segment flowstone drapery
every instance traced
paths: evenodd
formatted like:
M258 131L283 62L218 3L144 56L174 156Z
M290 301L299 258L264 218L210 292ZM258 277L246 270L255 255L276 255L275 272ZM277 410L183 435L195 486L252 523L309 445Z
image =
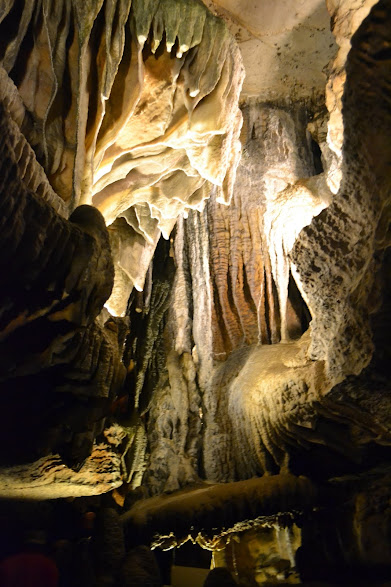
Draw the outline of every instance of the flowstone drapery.
M237 104L243 79L243 70L238 49L223 22L211 14L199 0L155 0L147 3L143 0L87 3L76 0L62 0L58 2L1 3L0 22L3 38L0 59L7 88L4 97L15 112L15 121L34 150L54 190L66 203L70 212L79 204L92 204L101 211L110 230L116 255L114 292L107 305L114 314L123 316L132 286L142 290L146 272L160 234L167 239L179 214L189 209L200 207L214 185L220 200L229 203L240 151L239 139L241 116ZM17 93L17 98L5 97Z
M229 525L267 517L270 523L279 515L323 504L316 484L347 473L360 476L389 457L391 438L389 388L387 376L389 308L390 134L389 98L391 9L389 0L327 1L339 50L334 62L312 76L313 86L294 90L287 83L297 75L267 77L271 85L261 94L242 93L243 62L229 26L241 44L266 43L258 22L238 24L217 4L228 26L198 0L0 1L0 33L1 225L0 401L8 420L2 424L0 446L0 490L5 496L51 497L99 494L113 489L116 503L130 512L121 519L158 543L170 539L173 545L185 538L193 499L200 498L197 521L200 540L218 541ZM317 29L330 57L335 48L322 2L309 2L280 25L271 18L270 39L276 37L275 64L304 52L293 45L308 27ZM174 520L181 500L188 505L177 534ZM304 14L300 34L294 23ZM152 500L137 504L140 494ZM271 490L270 504L261 511Z
M106 311L96 320L104 302L114 315L124 315L132 288L142 289L160 234L167 239L179 214L201 206L213 187L219 200L229 203L240 153L239 135L242 119L237 103L243 78L243 68L238 49L223 22L209 12L199 0L90 2L66 0L59 2L1 2L0 7L1 46L0 51L1 98L4 109L2 121L5 138L3 158L3 220L10 228L2 234L6 265L15 249L18 258L10 275L4 276L3 353L3 397L12 418L4 433L15 445L15 453L22 462L58 450L70 465L80 467L116 406L126 370L122 362L127 322L108 317ZM104 482L98 492L118 484L120 466L125 480L140 483L146 440L139 422L131 418L122 431L105 437L116 453L124 453L114 467L112 479ZM26 424L22 434L16 421L18 408L25 400L37 415L35 424ZM20 388L18 401L7 399L7 391L17 381ZM12 494L14 475L7 471L6 494ZM114 259L114 286L112 279L111 252ZM34 400L31 385L40 389ZM13 459L4 454L4 463L11 464ZM36 469L24 469L26 478ZM37 382L27 379L33 372Z

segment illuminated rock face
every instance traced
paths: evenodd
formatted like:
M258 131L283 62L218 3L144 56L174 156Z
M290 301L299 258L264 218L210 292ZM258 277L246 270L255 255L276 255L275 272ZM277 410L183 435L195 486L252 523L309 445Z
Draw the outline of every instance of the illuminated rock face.
M310 138L306 131L307 114L303 104L276 108L254 102L243 108L244 124L248 134L238 171L233 199L229 207L219 205L212 196L202 213L191 212L187 220L181 220L177 225L173 253L177 269L173 285L172 302L167 318L168 342L167 370L161 373L156 399L151 406L151 437L152 457L148 472L152 484L172 489L177 487L178 479L192 480L197 477L200 458L207 478L216 481L228 481L250 476L266 469L252 460L250 445L244 444L247 428L251 426L248 412L267 418L268 408L255 408L257 391L253 396L237 387L235 391L229 392L246 358L255 345L270 345L281 340L298 339L308 326L309 314L290 274L288 260L286 278L280 275L278 263L272 253L280 235L268 242L274 223L270 220L270 230L265 230L266 212L273 220L274 194L294 184L300 177L311 176L316 173ZM285 263L286 253L282 248L278 250L278 259ZM242 413L240 395L249 398ZM253 372L258 371L260 379L266 375L257 365ZM158 478L162 470L169 475L165 480ZM299 221L303 223L304 209L300 208ZM168 460L171 464L169 472L163 465ZM233 423L237 417L241 424L236 428ZM270 395L270 403L275 402L275 396ZM264 385L270 386L270 378Z
M42 401L49 404L39 416L40 400L33 412L35 424L28 425L17 443L18 433L11 420L3 432L16 446L17 459L32 458L54 449L66 454L72 466L81 464L104 427L105 418L123 380L125 370L121 362L125 325L109 319L102 327L95 319L105 303L114 314L124 314L133 285L141 291L160 234L167 239L180 213L201 207L213 188L218 201L230 202L240 151L239 135L242 122L238 101L244 73L239 52L223 21L212 15L199 0L88 2L66 0L58 2L1 3L0 10L1 48L0 53L1 99L5 108L1 125L9 141L4 143L4 196L4 223L12 221L12 229L3 234L4 263L8 264L13 249L20 252L13 271L4 279L6 312L2 326L4 395L17 377L36 375ZM34 404L27 388L36 382L20 379L19 403ZM143 469L130 463L127 480ZM110 231L106 232L101 214L85 204L92 204L101 211ZM33 332L43 340L34 348ZM70 413L52 425L62 410ZM11 402L10 413L16 415L16 402ZM112 274L111 249L114 257L114 287ZM63 403L55 391L65 391ZM77 411L86 412L85 417L76 418ZM27 451L29 434L35 437ZM49 204L63 217L56 216ZM23 300L31 289L30 300Z
M102 456L108 462L107 476L89 460L76 476L66 470L52 496L93 493L89 476L98 473L97 493L118 485L122 478L132 490L142 482L151 494L175 490L200 480L225 482L287 471L328 477L359 463L369 467L372 447L391 443L387 384L371 395L375 373L387 352L384 329L375 319L371 322L380 351L371 366L373 343L369 315L381 308L382 285L381 263L389 240L389 30L389 2L328 3L340 50L331 72L324 101L325 76L317 70L312 87L295 94L296 73L251 100L252 89L246 86L241 111L238 105L244 70L237 46L223 23L196 0L89 2L1 2L0 6L0 89L4 133L2 169L3 218L10 231L2 233L5 265L15 258L14 271L3 272L2 393L7 399L17 380L19 396L6 406L16 420L21 399L39 419L20 435L10 419L3 436L20 447L18 461L47 456L48 471L56 471L58 451L79 467L107 425L119 416L123 425L106 430ZM304 19L320 29L326 15L323 2L302 3L302 12L286 14L280 28L276 11L267 27L280 39L273 64L280 63L279 43ZM18 488L15 475L30 481L43 462L7 473L6 495ZM216 3L229 23L238 8L229 1ZM129 300L127 320L105 320L102 304L118 315L126 312ZM250 35L266 34L258 18ZM30 454L23 451L31 436L38 440ZM324 42L331 40L331 32L318 30ZM330 58L336 46L330 41L325 59ZM356 30L352 51L348 54L350 38ZM43 344L37 349L31 331ZM30 495L38 494L33 481ZM240 165L240 132L243 151Z
M173 305L167 317L166 364L150 405L150 444L152 452L146 480L152 491L171 490L192 481L200 474L213 481L229 481L287 469L302 473L310 470L325 476L353 467L367 467L371 464L370 447L377 443L389 445L388 385L376 386L376 400L370 400L379 363L376 358L387 352L380 342L373 360L373 334L380 341L382 329L374 315L388 295L388 285L381 291L383 249L387 246L389 165L387 94L375 79L389 79L388 44L389 2L378 3L355 37L347 65L344 101L344 145L338 162L330 152L325 129L322 102L306 103L309 127L322 148L323 172L312 156L308 138L295 117L297 105L259 104L245 105L244 148L231 207L223 211L211 198L202 214L192 213L177 225L173 254L178 268L174 282ZM347 15L342 4L334 14L336 27ZM289 278L297 287L296 305L289 291ZM347 37L360 27L360 16L356 22L346 31ZM340 173L340 185L333 193L336 168ZM308 332L298 340L308 324L309 315L311 322ZM280 342L270 347L258 343Z
M16 121L42 163L51 185L72 210L79 204L93 204L102 212L118 250L114 291L108 306L115 315L123 315L132 286L143 289L146 270L160 234L167 239L179 214L188 209L199 207L215 185L221 201L229 202L240 150L239 137L241 118L237 104L243 78L243 71L238 49L223 22L208 12L199 0L174 0L95 2L63 0L55 4L35 2L21 4L5 3L0 14L0 24L3 35L1 65L10 78L7 83L13 91L13 81L19 93Z
M328 184L333 193L337 193L342 179L341 165L344 136L344 125L342 111L342 101L346 79L345 65L351 46L351 38L377 1L375 0L341 1L329 0L326 2L333 24L333 30L339 49L333 64L326 87L326 103L330 116L330 121L328 126L327 143L333 155L328 174Z

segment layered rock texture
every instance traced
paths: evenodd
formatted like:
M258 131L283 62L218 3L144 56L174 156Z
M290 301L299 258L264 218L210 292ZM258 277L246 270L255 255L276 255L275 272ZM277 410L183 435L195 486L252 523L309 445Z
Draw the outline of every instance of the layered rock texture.
M212 550L222 549L243 530L275 523L275 540L290 535L293 519L303 524L315 506L328 508L333 499L351 506L345 523L355 529L350 564L378 564L374 550L360 543L358 536L373 536L371 486L381 495L382 463L390 457L391 409L388 377L390 305L390 163L391 5L389 0L265 2L255 10L252 2L181 0L20 1L0 0L0 217L1 225L0 402L4 414L0 442L0 496L25 498L83 496L109 492L126 513L114 525L127 527L128 548L142 541L172 548L189 538ZM319 518L302 533L306 550L324 522ZM101 565L103 575L125 558L122 541L120 561ZM284 559L293 567L294 558L286 538ZM362 483L359 494L349 484L348 474ZM370 512L360 518L360 503ZM387 564L385 546L379 564Z
M174 257L177 265L172 306L167 317L167 330L171 332L166 374L162 376L160 401L168 402L163 413L152 405L151 447L155 449L158 471L167 451L180 449L179 469L184 479L199 472L199 450L203 453L202 469L209 479L227 481L268 471L272 472L288 465L287 456L306 446L317 460L319 453L315 446L323 445L349 459L360 460L361 450L351 426L365 426L362 441L389 442L389 426L345 402L330 391L348 376L357 375L370 363L373 349L369 315L379 309L379 272L385 235L378 236L388 225L388 185L381 161L388 167L387 91L363 79L387 79L389 72L388 54L376 47L387 47L387 5L378 4L356 37L349 58L344 104L345 129L343 157L339 163L342 180L338 194L332 194L329 178L333 164L322 122L323 110L319 101L273 106L251 101L244 108L246 139L235 186L234 203L224 210L210 198L202 214L194 213L178 224L174 239ZM197 447L184 439L195 426L204 436ZM361 76L367 62L372 63L367 76ZM173 467L166 481L171 489ZM317 138L325 154L318 149L313 139ZM308 124L314 138L305 133ZM302 336L311 320L310 330ZM346 17L341 5L341 19ZM176 400L179 388L184 389Z
M243 152L230 208L222 208L212 196L201 213L192 212L177 224L171 249L166 251L167 274L172 255L177 266L167 316L159 320L163 342L156 331L142 391L138 392L143 412L149 415L147 427L151 454L145 481L151 492L172 491L203 478L215 482L226 482L289 470L322 479L342 472L364 470L384 457L390 442L389 387L382 375L388 355L385 328L389 294L387 245L389 181L388 61L390 3L384 2L373 7L361 5L356 17L370 15L362 22L347 20L346 36L355 32L346 64L344 97L339 109L345 127L332 127L322 96L311 99L273 103L248 99L243 106ZM146 305L135 298L130 312L142 310L137 319L147 327L153 315L148 292ZM329 145L332 129L341 133L343 145L339 159ZM333 15L336 28L347 16L341 4ZM142 360L137 359L139 344L136 340L136 372ZM336 65L331 78L337 83Z
M160 234L167 238L179 214L189 208L198 207L214 185L221 201L229 202L240 149L238 138L242 118L237 106L243 75L238 49L223 22L208 12L199 0L149 2L124 0L86 4L79 1L64 0L53 5L49 2L3 3L0 15L0 25L4 31L0 58L11 90L17 88L16 121L44 167L51 185L72 211L79 203L92 204L101 211L109 225L116 252L116 284L109 306L114 313L123 315L132 286L143 289L145 274Z
M1 282L2 286L1 341L1 401L7 414L1 430L1 464L12 465L60 451L67 463L78 467L90 455L95 437L102 432L108 407L118 391L125 373L121 360L118 332L107 323L103 329L95 320L111 290L113 281L113 268L108 236L103 217L94 207L79 206L66 221L41 196L34 193L33 188L41 178L34 175L37 163L24 140L14 134L14 127L7 113L1 108L1 126L3 139L1 149L2 196L1 200L2 232ZM31 468L21 466L18 474L5 470L1 490L6 495L19 494L18 485L29 497L28 486L36 487L35 477L46 476L52 481L61 480L65 465L50 457ZM108 488L110 484L110 451L107 451ZM44 178L41 184L51 199L52 193ZM119 466L113 466L113 480L118 482Z
M238 50L224 23L207 11L201 2L102 2L90 4L66 1L58 3L4 2L0 5L2 130L2 189L4 268L12 262L12 270L3 272L2 375L5 400L10 417L4 429L4 462L34 457L59 450L72 466L81 466L100 433L124 378L125 368L121 360L127 321L107 320L107 313L96 319L105 302L114 314L124 314L132 286L142 289L152 255L161 234L167 238L180 212L199 206L214 186L218 199L229 203L240 150L239 135L242 117L237 104L244 72ZM141 445L140 460L145 451L145 441L135 420L114 443L134 455L133 444ZM125 476L128 482L144 468L130 463ZM23 421L15 425L22 405Z

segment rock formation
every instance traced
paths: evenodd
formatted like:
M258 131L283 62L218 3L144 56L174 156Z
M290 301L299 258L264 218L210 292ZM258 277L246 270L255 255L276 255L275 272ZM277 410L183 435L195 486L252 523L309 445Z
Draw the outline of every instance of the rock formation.
M0 401L5 415L0 436L0 496L50 498L113 493L129 535L137 530L139 541L174 547L189 538L213 550L256 523L289 526L317 506L328 507L332 499L355 504L345 523L372 537L371 486L380 491L382 472L369 472L390 458L391 410L388 378L390 305L390 162L391 6L389 0L312 0L308 3L264 2L254 14L249 3L224 0L13 1L0 0L0 218L1 226ZM376 564L374 552L353 536L352 564ZM322 518L303 531L303 552L310 551L310 534L322 526ZM358 495L348 482L329 480L354 475L362 481ZM128 536L128 548L139 545ZM360 502L370 513L360 515Z
M3 235L5 252L2 262L8 266L17 248L21 252L4 284L3 360L5 389L22 380L18 405L26 400L42 407L31 393L31 381L19 379L34 374L41 395L50 394L53 412L34 422L33 428L71 428L59 437L58 445L80 425L65 417L68 398L96 403L86 411L88 432L81 429L78 443L87 445L80 457L81 463L104 426L104 416L121 383L116 372L124 372L120 352L125 327L111 319L104 321L104 328L93 322L106 302L111 310L124 313L132 286L142 289L150 260L162 232L167 238L179 213L202 204L213 184L220 199L229 202L239 155L240 112L237 105L243 73L237 48L222 22L210 14L200 2L181 2L181 19L173 2L125 2L88 4L67 1L59 3L2 3L0 17L3 36L1 59L4 146L3 157L4 223L12 223ZM36 455L59 448L53 438ZM114 291L112 297L112 268L109 234L115 262ZM7 431L4 435L14 444L21 430ZM21 447L21 457L32 427L26 425ZM70 221L61 220L44 200ZM109 229L108 233L96 208L101 210ZM16 414L12 414L9 427L14 428ZM79 458L71 452L72 463ZM98 429L91 422L102 422ZM53 395L57 388L64 393Z
M87 4L66 0L53 4L49 2L3 3L1 24L4 35L1 60L11 90L16 86L19 96L17 103L21 130L35 150L53 188L72 210L79 204L93 204L102 212L117 245L115 290L109 306L113 312L123 315L132 286L142 290L147 268L160 234L169 235L179 214L187 209L199 206L215 184L221 201L230 201L240 147L238 139L242 119L237 105L243 74L237 48L222 21L208 13L200 1L119 1Z

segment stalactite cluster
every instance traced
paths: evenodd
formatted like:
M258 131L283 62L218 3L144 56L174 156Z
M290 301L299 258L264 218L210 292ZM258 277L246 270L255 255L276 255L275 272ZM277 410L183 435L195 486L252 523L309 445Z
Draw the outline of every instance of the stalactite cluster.
M228 27L199 0L0 0L0 406L5 415L0 431L0 496L29 498L83 496L113 492L96 505L96 567L99 580L126 581L131 573L143 575L147 550L136 551L141 542L169 549L190 540L209 550L223 548L242 531L272 523L289 569L296 564L288 529L297 515L303 525L303 552L313 553L310 541L322 525L334 499L348 508L344 522L352 550L335 549L329 563L371 565L377 556L369 544L380 515L388 522L389 473L385 470L391 446L388 326L390 322L390 84L391 0L326 0L339 50L333 64L325 65L326 94L317 86L304 97L268 92L257 98L241 94L244 72L240 52ZM257 37L249 24L230 23L241 45ZM280 32L288 49L299 31ZM390 550L386 545L377 559L384 565ZM328 536L339 534L338 515Z
M146 270L161 232L167 238L178 216L183 210L199 207L215 185L221 201L229 202L240 152L239 138L241 117L237 104L243 77L243 70L238 50L224 23L208 12L200 0L154 0L150 2L125 0L85 3L79 0L62 0L58 2L3 2L0 11L2 77L7 84L17 111L16 122L37 155L55 192L67 203L70 210L81 203L94 205L103 213L118 251L117 255L115 289L108 306L118 315L124 313L132 287L143 289Z
M284 448L277 449L281 456L261 457L262 448L252 449L255 430L252 421L256 418L266 419L258 426L261 437L265 438L265 425L270 409L265 406L254 409L253 396L242 413L245 392L235 381L244 363L257 345L266 345L299 338L307 328L310 315L292 277L289 284L289 266L283 246L281 233L274 231L273 216L277 210L272 196L278 187L281 191L304 175L313 176L316 172L306 126L308 118L306 105L302 104L292 111L288 105L277 110L266 105L254 103L244 109L244 119L247 136L243 157L238 169L234 195L230 207L221 206L213 195L201 212L190 211L187 219L180 219L173 235L173 250L175 269L170 308L167 313L166 368L160 369L160 379L155 379L156 394L151 406L151 420L148 425L151 435L151 459L147 476L153 490L177 488L202 474L215 481L238 479L267 471L276 471L284 462ZM177 457L185 469L175 477L173 463ZM287 266L287 275L281 276L275 266L280 262ZM162 465L162 461L171 463L169 474ZM265 231L265 219L269 212L269 232ZM198 438L198 429L203 436L192 444L190 438ZM189 367L195 375L187 375Z
M167 238L180 211L200 206L214 184L220 199L229 202L240 152L239 134L242 120L237 104L244 73L238 50L225 25L197 1L181 1L179 9L175 1L125 1L88 3L66 0L59 2L1 2L0 7L0 52L1 100L5 110L4 178L2 187L5 194L3 223L9 226L3 237L11 245L2 260L6 267L15 251L20 253L11 273L5 278L4 353L2 360L7 379L18 382L21 390L14 407L8 405L12 417L3 434L14 442L21 461L59 450L70 465L80 467L103 430L108 415L123 413L123 394L115 398L124 378L124 366L121 362L126 323L109 318L106 311L95 322L104 302L116 315L125 313L132 287L142 290L145 280L151 299L142 309L146 318L139 327L133 319L131 338L145 338L133 357L127 356L129 372L133 360L135 379L128 377L137 410L149 411L154 379L165 364L151 350L159 347L170 286L169 276L162 276L160 292L158 274L154 272L155 288L148 288L148 268L161 234ZM141 482L146 441L142 422L133 414L124 416L121 431L109 437L117 451L122 451L121 471L130 487ZM25 434L13 429L17 406L26 401ZM40 392L24 397L32 384ZM16 182L14 191L7 192L7 182ZM31 434L38 438L28 446L26 439ZM35 417L28 423L27 413L32 408ZM111 255L114 259L114 291L113 282ZM40 343L34 350L34 335ZM9 155L13 165L7 170Z
M365 137L358 139L357 126L364 127L355 101L361 86L350 80L355 68L349 63L345 104L345 143L341 190L335 195L330 188L330 176L335 170L324 129L327 122L322 100L298 107L252 103L244 109L244 131L247 135L230 208L222 208L212 196L201 213L193 211L178 222L173 241L176 270L171 297L172 303L167 313L166 367L155 387L156 404L151 407L152 420L146 425L151 439L150 469L145 479L152 492L179 488L201 476L213 481L229 481L288 469L299 473L316 468L319 477L371 463L372 443L389 444L389 426L361 403L352 407L352 383L330 392L348 374L357 373L371 361L371 333L367 322L370 297L376 311L378 274L382 253L375 254L373 240L387 224L387 204L383 209L383 171L377 181L374 174L388 158L388 150L382 139L386 130L375 123L377 139L362 152ZM386 118L384 94L371 93L362 87L366 112L379 108L381 121ZM189 397L190 381L200 418L188 403L173 402L176 391L182 387L183 377L186 382L180 397ZM196 454L186 450L194 421L202 433ZM371 57L374 75L386 77L387 59ZM369 58L357 40L357 53L352 53L360 66ZM307 127L320 142L317 155ZM366 152L375 148L378 159L376 166ZM182 463L183 467L164 468L163 462ZM196 376L186 377L189 364ZM369 185L379 186L375 197ZM170 367L174 361L180 370Z

